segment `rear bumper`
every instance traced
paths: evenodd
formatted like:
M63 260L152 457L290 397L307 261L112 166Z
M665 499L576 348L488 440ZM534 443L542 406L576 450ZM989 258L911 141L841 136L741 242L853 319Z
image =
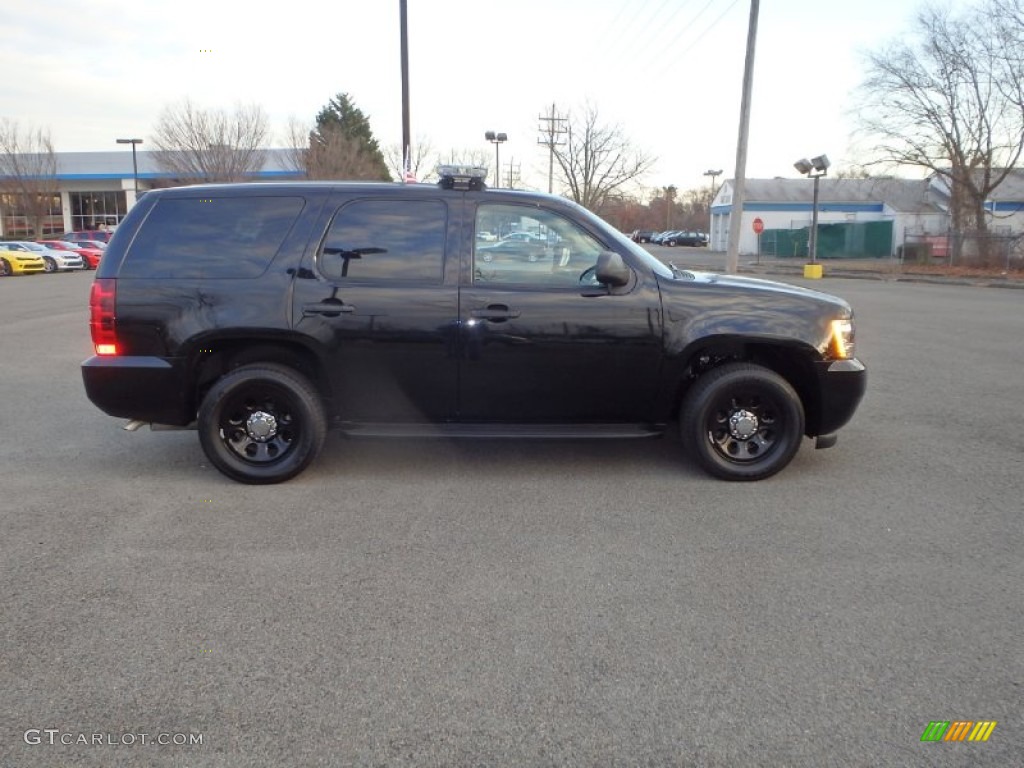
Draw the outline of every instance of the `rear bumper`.
M865 366L856 357L848 360L828 361L814 364L818 382L819 404L816 422L807 424L809 436L828 435L838 430L851 419L866 391L867 373Z
M182 364L176 360L154 357L105 357L93 356L83 362L81 368L87 397L101 410L111 416L172 425L187 425L195 419L195 413L191 407Z

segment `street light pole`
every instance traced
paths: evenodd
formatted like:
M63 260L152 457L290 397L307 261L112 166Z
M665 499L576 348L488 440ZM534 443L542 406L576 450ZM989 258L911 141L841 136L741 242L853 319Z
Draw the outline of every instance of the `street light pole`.
M711 177L711 194L708 205L708 212L709 218L708 222L711 239L713 244L715 237L714 216L712 212L712 205L715 198L716 192L715 186L716 178L723 173L723 169L714 170L708 169L702 175Z
M711 176L711 199L709 203L709 208L715 197L716 191L715 187L716 177L722 174L724 170L709 170L704 171L703 176Z
M809 261L808 268L805 268L805 276L814 277L821 277L816 258L818 237L819 183L821 177L827 175L827 171L830 166L830 162L827 156L823 154L808 160L804 158L797 161L794 166L800 173L813 179L812 218L811 229L809 235Z
M813 180L812 223L810 237L810 264L816 264L818 217L819 181L822 174L814 174Z
M138 174L136 150L136 146L143 143L142 139L135 138L121 139L116 139L117 144L130 144L132 149L133 168L134 190L136 202L138 198Z
M507 134L488 130L485 134L485 139L493 143L495 147L496 157L496 165L494 177L495 181L494 188L500 188L500 158L499 147L501 143L507 141Z

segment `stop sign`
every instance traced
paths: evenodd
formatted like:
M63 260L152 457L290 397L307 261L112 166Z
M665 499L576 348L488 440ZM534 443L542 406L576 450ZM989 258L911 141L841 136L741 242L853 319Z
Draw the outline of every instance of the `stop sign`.
M753 229L756 234L761 234L764 229L764 223L762 219L758 217L753 220Z

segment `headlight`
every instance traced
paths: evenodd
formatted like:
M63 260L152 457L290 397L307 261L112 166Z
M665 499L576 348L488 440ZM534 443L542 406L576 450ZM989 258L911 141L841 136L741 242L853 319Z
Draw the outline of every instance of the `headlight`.
M854 323L851 317L843 319L836 319L831 322L830 356L834 359L849 359L854 357L855 341Z

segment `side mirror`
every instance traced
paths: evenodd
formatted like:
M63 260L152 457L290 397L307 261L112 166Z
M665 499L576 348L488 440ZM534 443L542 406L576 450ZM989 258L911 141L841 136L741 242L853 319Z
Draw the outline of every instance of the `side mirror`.
M621 287L628 284L631 276L631 271L619 254L609 251L602 251L598 257L596 265L596 278L599 283L612 287Z

